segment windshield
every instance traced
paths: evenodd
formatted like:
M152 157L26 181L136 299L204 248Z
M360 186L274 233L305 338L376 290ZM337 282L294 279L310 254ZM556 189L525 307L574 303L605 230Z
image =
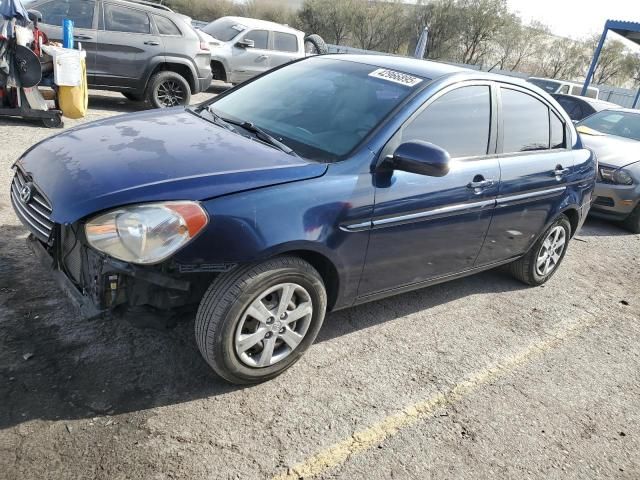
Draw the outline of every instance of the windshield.
M640 113L635 113L619 111L605 110L590 116L578 123L578 126L584 126L602 133L618 136L640 141Z
M561 85L561 83L553 81L548 80L534 79L528 79L527 81L537 86L542 89L548 93L556 93L558 89Z
M221 18L214 21L203 27L202 30L216 39L224 42L229 41L236 37L238 34L247 29L247 27L230 18Z
M269 133L292 149L299 155L309 159L326 162L336 161L350 152L401 102L426 79L369 65L329 58L313 57L275 71L241 87L214 101L209 107L219 116L249 122Z

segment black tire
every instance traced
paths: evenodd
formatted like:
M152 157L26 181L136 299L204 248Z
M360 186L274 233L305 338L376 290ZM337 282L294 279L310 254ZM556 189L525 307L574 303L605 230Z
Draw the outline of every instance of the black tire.
M224 66L220 62L216 61L212 61L211 64L212 75L213 75L212 79L214 80L221 81L226 83L227 79L226 72Z
M326 43L322 37L316 34L312 34L304 38L305 48L305 52L309 55L320 55L328 53L328 47ZM309 46L313 46L314 51L310 52L307 48Z
M134 102L140 102L144 100L144 95L134 93L130 92L122 92L122 94L126 99L131 101Z
M571 225L569 219L564 215L560 215L552 224L525 255L519 259L507 265L509 272L517 279L528 285L535 286L541 285L548 281L558 269L563 260L566 253L571 236ZM543 248L544 243L551 231L560 226L565 230L565 241L564 246L559 258L554 267L547 275L541 275L536 268L536 262Z
M55 116L43 118L41 120L42 124L47 128L62 128L64 125L61 115L55 115Z
M631 232L636 234L640 233L640 204L638 204L629 216L624 220L623 224L625 228Z
M175 72L169 71L160 71L153 75L149 82L146 93L146 98L149 104L154 108L164 108L183 105L187 105L190 103L191 91L189 84L185 78Z
M323 323L327 302L326 291L321 277L311 265L298 257L284 256L274 258L264 262L240 267L226 274L221 275L214 280L204 295L199 306L195 323L195 334L198 347L205 360L219 376L232 383L239 384L249 384L262 382L275 377L285 371L299 359L314 341ZM236 350L235 335L239 328L245 312L252 303L270 288L285 282L291 282L303 287L308 293L313 308L306 332L298 345L281 360L269 366L260 367L247 365Z

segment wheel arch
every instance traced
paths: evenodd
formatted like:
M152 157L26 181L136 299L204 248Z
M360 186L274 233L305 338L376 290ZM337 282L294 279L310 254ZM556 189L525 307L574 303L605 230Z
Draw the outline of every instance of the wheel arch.
M571 237L574 236L578 228L580 221L580 215L578 207L570 206L561 211L560 213L565 215L568 218L571 225Z
M159 61L154 64L146 78L145 90L149 86L149 82L152 76L161 71L171 71L180 75L183 76L188 83L192 94L197 90L196 81L197 76L192 66L187 61L179 59L167 58L163 61Z
M220 80L226 82L228 81L228 76L227 69L223 62L219 60L215 59L211 59L211 63L212 73L214 70L214 68L219 68L224 78L218 79L215 80Z

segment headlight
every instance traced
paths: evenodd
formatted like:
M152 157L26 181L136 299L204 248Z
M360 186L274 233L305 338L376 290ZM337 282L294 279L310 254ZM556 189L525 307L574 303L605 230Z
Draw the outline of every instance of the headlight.
M85 231L88 242L92 247L117 259L138 264L153 264L164 260L196 236L208 223L208 215L197 202L168 202L136 205L120 208L95 217L86 223Z
M626 170L622 169L618 169L600 166L600 173L601 177L605 182L624 185L633 185L633 178Z

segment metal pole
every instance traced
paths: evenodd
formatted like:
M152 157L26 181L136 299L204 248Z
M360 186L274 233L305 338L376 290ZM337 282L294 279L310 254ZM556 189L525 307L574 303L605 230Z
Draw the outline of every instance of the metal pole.
M418 40L414 54L414 58L423 59L425 56L427 47L428 35L428 29L429 28L425 27Z
M637 108L640 98L640 88L639 88L634 101L633 104L632 108Z
M602 48L604 44L608 30L608 21L607 21L604 28L603 32L595 52L590 66L587 75L581 92L581 96L586 96L587 90L593 76Z

